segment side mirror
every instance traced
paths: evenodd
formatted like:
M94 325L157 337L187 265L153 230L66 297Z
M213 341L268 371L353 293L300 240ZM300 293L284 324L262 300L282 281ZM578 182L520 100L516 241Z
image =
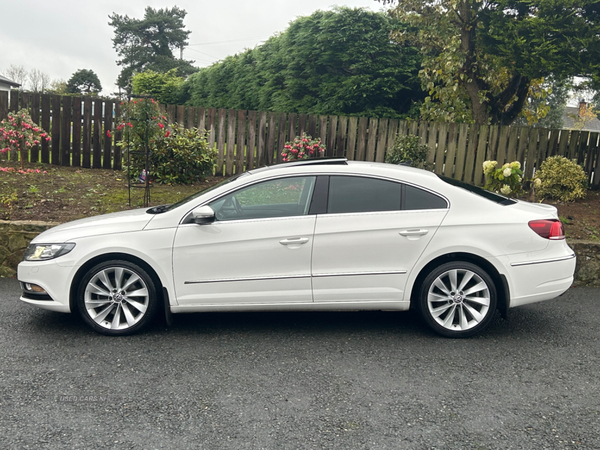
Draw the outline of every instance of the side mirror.
M194 223L199 224L207 224L211 223L215 221L215 212L210 206L206 205L196 209L196 210L192 211L192 219Z

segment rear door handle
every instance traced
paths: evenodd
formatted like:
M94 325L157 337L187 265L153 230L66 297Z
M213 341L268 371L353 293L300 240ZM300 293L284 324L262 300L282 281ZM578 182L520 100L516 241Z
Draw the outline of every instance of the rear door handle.
M309 240L309 238L302 237L304 238L293 238L285 239L278 241L283 245L298 245L307 243Z
M403 230L398 233L402 236L409 237L416 237L425 235L429 232L428 231L427 229L411 229L407 230Z

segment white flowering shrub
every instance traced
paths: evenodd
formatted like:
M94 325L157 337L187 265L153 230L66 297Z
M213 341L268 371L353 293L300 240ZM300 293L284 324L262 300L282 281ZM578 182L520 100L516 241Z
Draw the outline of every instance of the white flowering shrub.
M585 198L587 191L587 176L582 167L567 158L560 156L554 156L546 159L541 165L540 169L535 174L533 181L536 197L539 201L548 198L568 202Z
M498 168L498 164L497 161L485 161L483 164L483 170L486 177L486 182L485 189L499 193L506 196L515 197L519 195L522 191L523 174L520 163L517 161L505 164Z

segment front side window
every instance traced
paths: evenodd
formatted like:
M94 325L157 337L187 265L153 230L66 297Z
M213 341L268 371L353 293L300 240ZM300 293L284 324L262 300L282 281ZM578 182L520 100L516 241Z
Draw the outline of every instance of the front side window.
M291 177L261 182L226 195L208 204L215 211L216 219L220 221L279 217L296 216L308 214L316 177L310 176L308 177Z

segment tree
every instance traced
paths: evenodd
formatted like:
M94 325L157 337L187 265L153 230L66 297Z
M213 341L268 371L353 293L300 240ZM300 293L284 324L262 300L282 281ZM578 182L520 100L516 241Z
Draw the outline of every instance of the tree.
M417 48L390 41L390 32L404 30L404 25L382 13L376 13L364 9L343 7L330 11L317 11L311 15L294 20L284 33L272 37L259 47L228 58L189 77L185 84L190 105L242 109L255 109L317 114L378 116L383 117L406 117L413 106L424 98L418 77L420 59Z
M102 86L98 77L93 70L81 69L74 73L68 81L66 87L67 93L78 94L96 95L102 90Z
M178 49L183 50L188 44L188 37L191 32L186 30L183 21L186 15L186 11L175 6L173 8L157 9L146 7L144 19L136 19L114 13L110 16L109 25L114 28L115 36L113 40L113 45L120 58L116 63L123 68L117 80L117 85L128 92L131 92L131 78L135 73L150 70L161 73L177 68L180 76L186 76L198 70L192 66L193 61L174 58L173 50Z
M420 75L423 86L429 93L422 111L430 118L471 121L478 123L509 124L515 120L523 108L533 83L539 83L541 78L554 75L560 78L594 72L600 49L600 5L594 0L379 0L393 5L391 12L394 16L409 23L414 27L411 33L396 33L396 39L402 42L409 40L419 47L423 56L423 68Z
M557 80L550 78L541 83L531 85L528 98L520 115L513 123L513 125L522 126L528 126L540 128L552 128L559 129L564 127L564 114L570 90L574 87L571 79L563 80Z
M150 95L161 104L178 104L182 103L181 98L184 79L177 76L177 69L172 69L165 73L158 73L150 70L133 75L132 84L133 93L139 95Z
M67 82L63 79L56 79L52 81L51 81L48 87L47 91L50 93L59 95L63 95L67 94Z
M37 69L33 69L28 75L29 80L32 92L45 92L48 87L50 83L50 77L45 73Z
M16 66L11 64L5 72L6 77L15 82L21 84L20 89L24 89L27 80L28 74L27 70L22 66Z

